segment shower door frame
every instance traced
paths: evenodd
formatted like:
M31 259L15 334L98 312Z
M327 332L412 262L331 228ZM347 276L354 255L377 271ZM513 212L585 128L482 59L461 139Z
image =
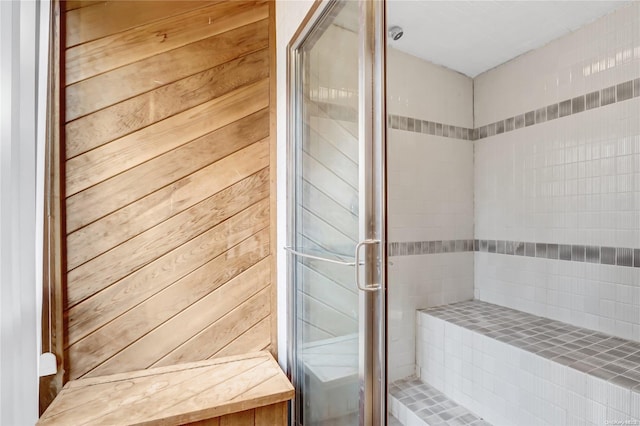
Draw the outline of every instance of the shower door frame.
M360 235L364 237L360 244L379 240L378 258L367 249L364 260L364 277L366 283L378 281L380 288L376 291L359 291L359 404L360 426L381 426L387 424L388 411L387 405L387 282L386 187L386 40L386 0L358 0L360 13L359 50L359 111L358 118L360 203L359 226ZM296 217L295 211L296 143L301 137L300 91L302 62L298 49L334 3L354 0L316 0L293 36L287 47L287 246L292 247L295 241ZM287 345L287 373L295 387L295 396L290 405L290 424L298 425L299 404L301 400L294 354L297 336L297 314L296 307L295 264L287 255L288 340Z

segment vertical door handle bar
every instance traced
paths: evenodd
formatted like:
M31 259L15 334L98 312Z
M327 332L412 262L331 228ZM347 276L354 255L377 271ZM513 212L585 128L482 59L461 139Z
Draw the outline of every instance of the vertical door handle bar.
M363 286L360 282L360 248L366 245L380 244L380 240L371 239L367 239L358 243L355 248L355 278L356 284L359 290L369 292L373 292L378 291L381 287L380 283L371 284L371 285L366 284Z

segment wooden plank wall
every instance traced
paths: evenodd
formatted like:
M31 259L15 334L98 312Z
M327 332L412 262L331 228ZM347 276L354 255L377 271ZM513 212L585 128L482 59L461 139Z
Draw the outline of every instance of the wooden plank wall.
M266 349L275 353L275 266L272 253L275 242L275 142L274 3L265 1L149 1L66 1L64 51L65 121L65 189L67 262L65 367L68 379L104 375Z

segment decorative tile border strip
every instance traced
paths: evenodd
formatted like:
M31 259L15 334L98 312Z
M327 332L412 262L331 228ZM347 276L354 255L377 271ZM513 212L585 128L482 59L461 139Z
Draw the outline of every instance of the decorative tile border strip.
M473 141L531 126L578 113L634 98L640 96L640 77L619 84L572 98L502 120L473 129L432 122L411 117L389 114L388 120L390 129L403 130L413 132Z
M488 137L545 122L615 103L620 102L636 97L640 96L640 78L636 78L625 82L583 95L579 96L556 103L512 117L474 129L474 140L482 139Z
M389 257L476 251L481 252L569 261L640 268L640 248L635 248L561 244L551 243L542 243L502 240L468 239L470 240L447 240L400 242L390 242L388 251Z
M509 255L532 257L569 261L622 266L640 268L640 249L636 248L595 246L591 245L579 245L548 243L541 243L500 240L475 240L474 245L476 251Z
M474 239L466 239L464 240L442 240L406 242L393 242L389 243L388 254L389 257L398 256L432 254L462 252L470 252L474 251Z
M403 116L391 114L388 117L390 129L394 129L445 137L464 140L472 140L473 134L473 129L450 125Z

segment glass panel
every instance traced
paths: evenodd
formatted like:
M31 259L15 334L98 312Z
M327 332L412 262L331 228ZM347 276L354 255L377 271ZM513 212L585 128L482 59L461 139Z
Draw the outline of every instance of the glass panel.
M298 422L305 425L358 425L359 395L358 313L359 297L354 280L354 250L360 238L358 224L359 205L358 84L358 2L336 2L325 14L297 51L299 91L298 98L300 127L297 132L294 206L295 224L294 249L299 253L310 254L317 258L296 255L291 258L295 262L296 338L294 357L298 380ZM345 263L326 262L322 258Z

